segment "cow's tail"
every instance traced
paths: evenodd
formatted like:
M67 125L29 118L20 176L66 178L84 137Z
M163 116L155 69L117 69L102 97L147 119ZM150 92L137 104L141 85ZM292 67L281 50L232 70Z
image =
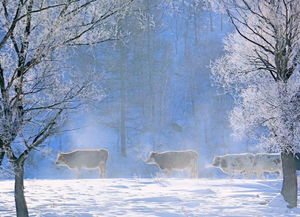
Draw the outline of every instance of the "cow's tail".
M106 165L108 159L109 153L106 149L106 153L105 151L106 155L105 153L105 158L104 161Z
M196 152L195 155L193 159L192 166L192 170L191 172L192 178L198 178L198 170L199 172L198 163L198 155Z
M106 150L104 150L104 154L102 163L100 163L100 177L104 178L105 176L106 178L106 172L107 162L109 154L110 153Z

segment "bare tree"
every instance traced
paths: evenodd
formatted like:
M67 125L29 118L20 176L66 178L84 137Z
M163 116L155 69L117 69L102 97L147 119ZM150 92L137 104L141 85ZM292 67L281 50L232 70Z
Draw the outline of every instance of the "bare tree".
M29 216L24 195L24 164L30 152L41 144L50 136L57 132L58 127L62 125L69 111L77 108L88 100L94 100L101 96L94 85L97 81L97 75L92 71L79 72L69 64L68 57L72 51L69 47L98 44L105 41L116 40L117 20L122 13L127 13L132 0L16 0L10 1L2 0L0 4L0 88L1 92L0 103L0 165L5 155L14 168L15 176L15 199L17 216Z
M213 72L216 76L217 81L223 86L230 87L236 97L236 107L233 111L231 117L233 127L240 130L258 129L263 127L268 130L268 135L260 138L264 140L265 147L274 149L281 152L283 171L283 183L281 192L285 200L289 203L289 207L293 207L297 206L297 180L293 157L293 155L299 148L299 99L298 97L300 88L299 81L300 39L300 2L296 0L223 0L219 1L214 1L214 5L227 13L236 31L225 41L225 47L228 52L224 57L215 62L213 68Z

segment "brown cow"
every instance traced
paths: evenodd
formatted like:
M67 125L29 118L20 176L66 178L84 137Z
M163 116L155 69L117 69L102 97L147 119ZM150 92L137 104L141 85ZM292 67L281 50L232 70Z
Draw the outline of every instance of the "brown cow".
M195 178L198 177L198 153L194 151L189 150L185 150L183 151L177 151L155 152L151 152L149 159L144 163L149 164L156 164L161 169L168 175L173 171L171 170L184 170L189 169L191 173L191 177Z
M56 165L63 165L73 169L77 169L79 178L80 172L81 168L90 169L95 169L99 168L100 172L100 177L104 177L106 172L106 164L108 157L108 151L105 149L96 149L94 150L76 150L71 152L65 153L60 153L57 158Z

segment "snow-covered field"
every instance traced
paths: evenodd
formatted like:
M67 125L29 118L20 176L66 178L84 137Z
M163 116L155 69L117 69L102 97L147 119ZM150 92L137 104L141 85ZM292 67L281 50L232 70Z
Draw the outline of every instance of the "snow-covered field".
M130 217L139 216L143 217L158 216L174 217L179 216L197 216L201 217L206 216L277 216L300 216L300 208L289 210L277 195L280 190L281 180L253 180L231 179L199 179L195 180L189 179L177 179L155 178L153 179L91 179L69 180L25 180L25 186L26 196L29 210L31 216L63 216L67 217L78 216L86 217L93 216L126 216ZM10 217L15 216L14 200L13 193L13 181L0 181L0 217Z

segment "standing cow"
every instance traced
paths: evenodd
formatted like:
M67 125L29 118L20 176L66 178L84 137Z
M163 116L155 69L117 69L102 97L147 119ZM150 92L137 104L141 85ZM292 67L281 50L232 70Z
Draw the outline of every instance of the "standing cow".
M253 171L252 172L253 168L254 155L250 153L243 153L239 154L228 154L221 156L216 156L213 161L213 166L216 167L220 168L223 172L233 177L236 173L241 174L245 173L247 177L250 177Z
M108 151L105 149L96 149L94 150L76 150L71 152L65 153L60 153L57 158L56 165L62 165L70 167L68 168L76 169L79 177L81 168L90 169L97 169L97 167L100 171L100 177L105 177L106 171L106 165L108 157Z
M253 165L253 172L256 173L257 177L262 178L264 178L264 172L268 172L270 173L274 172L278 172L281 177L282 171L282 166L281 159L281 155L276 153L257 153L254 158Z
M177 151L155 152L151 152L149 159L145 162L148 164L155 164L161 169L168 175L171 174L172 170L190 170L191 174L191 177L195 178L198 177L198 156L197 152L188 150L184 150L186 151Z

